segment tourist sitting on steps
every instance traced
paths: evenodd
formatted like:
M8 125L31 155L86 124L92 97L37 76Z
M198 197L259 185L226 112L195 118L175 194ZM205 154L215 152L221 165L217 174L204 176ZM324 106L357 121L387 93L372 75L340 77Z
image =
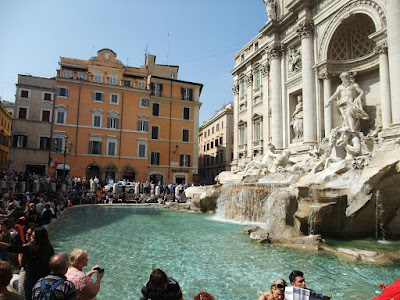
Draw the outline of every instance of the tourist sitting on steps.
M40 297L43 297L48 294L53 294L55 298L49 298L56 300L75 300L77 299L75 286L72 282L68 281L65 275L67 273L69 265L69 258L68 254L64 253L60 253L52 256L49 261L49 265L51 273L43 278L39 279L33 288L32 294L33 300L44 299Z
M286 297L284 296L285 288L287 285L286 281L282 279L277 279L272 282L272 283L270 287L270 291L264 292L258 297L258 300L282 300Z
M177 281L172 278L167 277L166 273L160 269L156 268L151 274L148 282L144 284L141 291L140 300L149 300L147 299L156 300L183 300L182 293L179 285Z
M306 288L306 284L303 271L295 270L290 273L289 278L290 281L292 286L304 289L309 289L307 290L313 291L313 290ZM331 297L323 295L322 300L327 300L331 299Z
M7 262L5 261L1 261L0 264L0 300L6 299L9 300L21 300L25 299L21 296L15 293L10 292L7 288L12 278L13 274L11 265Z

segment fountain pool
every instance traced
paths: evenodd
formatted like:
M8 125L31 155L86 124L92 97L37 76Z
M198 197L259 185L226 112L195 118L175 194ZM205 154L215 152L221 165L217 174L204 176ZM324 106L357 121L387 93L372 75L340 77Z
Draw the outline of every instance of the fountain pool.
M306 273L307 286L328 295L333 295L334 299L371 299L376 295L377 285L382 282L390 283L396 280L400 273L400 264L388 266L376 266L344 261L328 254L311 251L297 250L253 243L246 235L241 234L242 225L213 221L211 215L176 212L149 207L108 206L78 207L65 211L51 231L50 237L56 252L70 252L75 246L88 249L89 267L98 264L106 271L97 300L138 299L141 287L148 279L152 269L159 267L180 283L185 299L190 299L201 290L209 291L219 300L241 299L256 299L261 292L267 290L271 282L277 278L287 278L292 269L299 269Z

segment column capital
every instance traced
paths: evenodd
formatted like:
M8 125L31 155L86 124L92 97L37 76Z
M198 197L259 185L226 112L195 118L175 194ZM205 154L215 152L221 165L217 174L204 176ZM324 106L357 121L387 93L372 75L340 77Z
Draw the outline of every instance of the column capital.
M234 82L233 87L232 85L232 89L235 95L239 94L239 84L238 82Z
M388 47L387 42L384 42L380 44L375 47L374 48L374 52L378 54L388 54Z
M249 73L245 76L245 80L247 84L247 86L251 86L253 82L253 75L251 72Z
M329 70L323 70L319 72L318 73L318 79L321 80L330 79L332 78L332 74L327 71Z
M296 32L300 37L301 38L305 38L311 36L313 32L314 26L314 24L312 20L305 20L300 23L296 30Z
M272 59L279 58L283 55L284 51L284 48L282 44L275 44L268 47L267 53L271 58Z
M269 73L269 66L267 62L265 64L264 62L261 66L261 70L263 78L264 77L268 75Z

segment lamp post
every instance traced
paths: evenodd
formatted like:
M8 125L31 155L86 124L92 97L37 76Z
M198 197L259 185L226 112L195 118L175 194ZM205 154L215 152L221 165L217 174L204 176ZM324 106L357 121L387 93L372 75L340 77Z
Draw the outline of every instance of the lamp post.
M66 177L65 174L66 160L66 156L71 154L72 149L73 145L71 141L68 144L67 141L68 141L68 137L66 134L64 138L65 142L64 145L64 149L60 149L60 147L63 145L59 145L58 139L55 139L55 152L63 155L63 172L61 186L65 181ZM68 147L67 148L67 143L68 145ZM67 187L67 184L66 185Z

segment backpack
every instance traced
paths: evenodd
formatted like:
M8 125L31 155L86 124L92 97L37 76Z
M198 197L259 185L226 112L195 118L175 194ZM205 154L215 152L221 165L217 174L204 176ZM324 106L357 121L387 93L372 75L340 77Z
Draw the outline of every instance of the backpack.
M54 291L58 285L64 282L65 280L66 279L61 279L57 281L51 285L47 285L45 282L45 281L44 277L41 282L41 287L40 292L37 298L37 300L56 300L55 292Z

